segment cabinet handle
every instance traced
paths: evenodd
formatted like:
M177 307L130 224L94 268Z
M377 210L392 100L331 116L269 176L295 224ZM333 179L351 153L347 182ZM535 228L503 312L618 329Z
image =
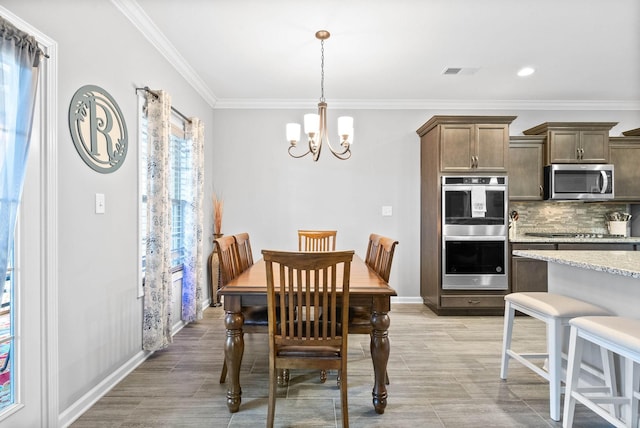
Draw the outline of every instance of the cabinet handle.
M543 187L542 185L539 185L539 196L543 196L544 192Z
M473 305L479 304L481 302L478 300L468 300L468 304Z

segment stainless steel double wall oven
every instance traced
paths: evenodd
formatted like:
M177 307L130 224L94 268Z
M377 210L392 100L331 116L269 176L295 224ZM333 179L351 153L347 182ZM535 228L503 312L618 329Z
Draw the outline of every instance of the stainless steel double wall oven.
M507 176L442 176L442 289L479 290L508 290L508 193Z

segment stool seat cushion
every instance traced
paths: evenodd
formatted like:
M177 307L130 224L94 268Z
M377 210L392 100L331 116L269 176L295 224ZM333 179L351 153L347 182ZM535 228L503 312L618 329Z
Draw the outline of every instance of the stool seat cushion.
M577 318L570 320L570 325L574 326L582 330L602 338L607 341L629 350L634 353L640 355L640 319L612 316L586 316Z
M517 292L506 295L504 299L515 305L519 305L536 311L551 317L562 318L571 318L579 316L584 316L593 315L598 316L611 314L607 310L592 304L577 299L562 295L544 292Z

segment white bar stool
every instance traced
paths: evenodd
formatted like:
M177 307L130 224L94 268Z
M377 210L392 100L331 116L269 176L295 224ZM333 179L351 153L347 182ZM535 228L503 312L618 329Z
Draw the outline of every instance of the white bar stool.
M588 316L576 318L570 321L571 329L569 347L563 428L572 427L576 401L583 404L610 423L617 427L638 427L638 408L640 381L640 320L628 318L611 316L603 317L592 317ZM619 355L623 362L623 370L624 376L621 396L615 389L603 392L602 388L592 387L578 387L578 383L582 359L583 345L589 341L602 349ZM609 404L613 406L613 414L598 403ZM620 419L618 409L622 405L622 419Z
M597 315L611 315L607 310L583 301L562 295L544 292L518 292L505 295L505 308L501 371L500 378L507 379L509 359L513 358L545 379L549 382L550 417L556 421L560 421L560 407L562 388L562 351L563 331L568 325L570 319L578 316ZM547 353L517 353L511 349L511 345L514 317L516 310L545 322L547 327ZM531 361L548 359L548 369Z

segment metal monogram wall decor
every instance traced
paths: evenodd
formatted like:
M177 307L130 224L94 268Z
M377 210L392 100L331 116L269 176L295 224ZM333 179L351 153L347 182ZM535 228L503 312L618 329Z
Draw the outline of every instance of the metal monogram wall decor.
M81 157L89 167L100 173L110 173L115 171L121 166L125 159L128 146L127 128L121 111L115 100L103 89L94 85L85 85L76 91L72 99L69 109L69 125L72 139L76 149Z

